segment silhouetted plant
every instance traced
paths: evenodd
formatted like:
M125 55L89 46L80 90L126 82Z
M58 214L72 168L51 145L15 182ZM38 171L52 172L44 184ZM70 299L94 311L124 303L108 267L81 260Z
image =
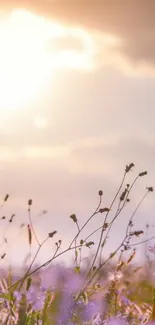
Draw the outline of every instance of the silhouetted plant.
M144 234L143 229L134 229L134 218L139 208L149 194L153 192L153 186L146 187L144 194L132 213L126 227L124 238L120 243L108 257L104 258L103 254L113 225L121 213L130 202L130 194L138 179L147 175L147 171L139 173L130 185L126 180L128 174L133 169L134 164L130 163L125 168L121 183L110 205L109 206L103 205L103 199L104 195L101 189L98 192L98 202L97 207L88 219L81 226L76 214L71 214L70 218L77 228L77 232L68 247L60 251L62 244L61 238L55 242L55 250L50 259L41 265L33 269L32 268L42 247L47 240L53 240L58 231L52 230L41 243L38 237L31 216L33 203L31 198L28 201L28 223L20 225L20 230L27 225L29 248L33 243L33 238L37 243L38 247L34 256L29 266L22 277L15 281L9 276L7 282L2 278L0 298L3 305L2 311L6 314L5 320L0 324L13 325L23 325L40 324L51 325L63 324L70 325L77 324L81 325L114 324L142 324L146 323L150 320L155 320L155 290L152 285L152 305L144 303L140 305L136 304L135 300L138 294L134 298L132 293L133 287L131 279L125 279L125 275L128 270L130 276L138 272L138 268L129 272L132 263L136 255L136 247L147 242L155 237L148 238L139 242L132 243L133 238L138 238ZM49 265L59 257L73 250L75 255L74 268L70 271L57 269L56 273L59 278L58 283L54 285L54 288L46 287L42 285L39 287L34 283L34 279L38 272ZM90 249L95 246L95 242L91 238L97 231L99 234L99 240L93 257L90 261L90 265L85 269L81 267L83 247ZM94 217L99 214L104 214L102 226L98 227L90 234L85 238L79 238L83 230ZM13 214L9 219L5 216L1 217L2 222L8 221L11 225L16 214ZM118 260L112 268L111 262L118 252L119 254ZM10 195L7 193L1 205L1 209L8 200ZM7 239L4 235L4 241L1 246L9 244ZM149 248L150 253L155 254L154 246ZM130 250L129 256L125 259L124 254ZM1 255L1 259L5 258L6 252ZM111 264L111 270L109 274L108 268ZM41 215L47 213L44 209ZM105 273L104 278L102 274L103 270Z

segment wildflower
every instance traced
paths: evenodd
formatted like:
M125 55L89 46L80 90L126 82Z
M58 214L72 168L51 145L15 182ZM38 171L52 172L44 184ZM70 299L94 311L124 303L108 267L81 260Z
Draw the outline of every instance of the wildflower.
M66 275L66 289L71 293L69 294L74 294L80 289L82 289L82 287L84 284L84 280L82 276L77 273L76 273L72 271L68 271Z
M36 301L37 297L36 291L34 287L35 286L31 286L27 292L26 293L26 297L29 304L32 304Z
M154 255L155 253L155 243L154 246L149 246L148 248L149 252L153 253Z
M9 308L9 304L8 300L5 299L3 300L4 306L7 310Z
M112 318L111 318L109 322L109 325L126 325L126 322L122 319L118 318L120 319Z
M18 291L14 291L14 293L13 294L16 299L17 302L21 302L20 301L22 297L22 294Z
M123 295L122 294L121 299L124 305L130 305L130 300L126 297Z
M98 300L98 302L96 301L92 301L94 302L88 302L88 304L84 306L84 309L82 313L82 319L83 321L87 321L87 322L91 320L92 320L93 317L101 311L101 301L100 304Z
M42 294L38 296L36 300L33 304L32 309L35 310L42 310L42 309L44 305L45 299L45 295L43 292Z
M114 273L110 272L108 278L110 281L115 281L120 280L123 276L122 272L119 271Z
M60 302L61 307L60 311L57 316L57 323L59 322L61 324L68 324L73 314L75 307L75 302L72 296L69 291L63 290L61 298L61 304Z

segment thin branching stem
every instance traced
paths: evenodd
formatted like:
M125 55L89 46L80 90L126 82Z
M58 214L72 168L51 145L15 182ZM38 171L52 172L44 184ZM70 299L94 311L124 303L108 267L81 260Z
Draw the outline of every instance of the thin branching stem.
M94 272L84 286L80 291L77 296L76 299L77 300L79 299L81 295L86 289L90 284L94 278L101 269L104 266L108 263L110 259L112 259L113 256L116 255L116 254L123 245L127 237L125 235L125 237L121 243L115 251L111 254L110 255L102 264L98 266Z
M79 245L75 247L70 247L64 250L58 254L57 255L55 254L54 253L53 257L46 262L41 265L34 270L29 273L25 276L17 281L8 288L8 290L12 289L14 286L19 285L17 284L24 280L28 277L32 275L44 267L50 264L53 260L67 252L72 250L76 250L74 249L77 248L81 247L81 245Z
M131 191L131 190L138 179L139 176L138 175L132 184L127 194L126 198L123 203L122 207L119 209L117 209L116 215L114 217L111 222L110 222L108 226L108 230L104 239L104 243L108 237L109 234L111 229L114 222L125 206L126 203L129 195ZM132 215L129 221L126 232L126 236L128 233L128 231L130 224L139 208L145 199L149 192L150 191L147 191L140 201L139 203L132 214ZM100 256L100 264L101 262L101 254ZM102 255L102 250L101 253Z
M148 189L147 191L144 195L140 201L132 214L130 219L129 220L126 231L126 234L128 234L129 229L131 222L133 219L139 208L147 196L149 192Z
M40 244L37 250L31 263L25 274L24 278L27 277L27 276L29 273L38 255L40 250L44 244L49 238L49 237L50 236L46 237L44 241ZM21 283L19 287L19 291L20 290L24 282L24 281L25 280L21 281Z
M100 195L99 202L99 203L95 211L94 212L88 219L81 228L73 239L69 247L71 248L72 245L78 237L79 235L89 222L95 215L99 213L99 211L98 211L101 205L102 199L102 198Z
M97 249L92 263L87 275L88 276L91 270L94 265L97 258L98 254L102 241L104 230L104 226L107 220L109 213L113 206L113 204L114 204L121 189L124 183L126 175L126 169L123 176L123 178L119 187L111 203L109 210L106 214L103 224L100 237Z
M130 244L130 248L131 247L143 244L144 243L151 241L153 239L155 239L155 236L154 236L150 237L150 238L137 243Z
M29 220L32 231L37 243L38 243L38 246L40 246L40 243L38 239L35 231L33 225L31 215L31 207L29 207L28 212Z
M77 267L78 267L77 254L77 252L76 247L75 250L75 262ZM77 220L76 224L78 231L79 233L80 231L79 225ZM77 246L77 238L75 238L75 247Z
M139 174L134 180L129 189L121 207L120 209L120 205L121 203L120 199L119 202L117 210L115 215L112 220L109 224L108 226L108 230L103 240L103 237L102 237L104 244L105 242L108 237L108 235L111 229L113 224L116 219L120 214L124 208L127 202L129 195L130 194L133 187L136 183L139 177ZM101 262L103 247L101 247L100 258L100 264Z

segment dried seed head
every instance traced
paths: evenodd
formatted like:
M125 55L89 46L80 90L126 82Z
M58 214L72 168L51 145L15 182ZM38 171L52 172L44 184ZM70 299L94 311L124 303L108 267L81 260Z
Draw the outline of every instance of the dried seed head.
M73 222L77 223L77 218L75 214L73 214L69 217L73 220Z
M127 261L127 264L129 264L135 256L136 252L136 249L134 249L133 252Z
M27 278L26 291L29 291L29 289L31 285L32 281L32 278L30 277Z
M129 226L132 227L133 227L133 223L131 219L129 222Z
M126 166L125 172L128 173L132 168L133 166L134 168L134 163L130 163L130 164Z
M120 261L117 266L116 271L120 271L124 265L125 263L122 261Z
M120 197L120 201L123 201L125 198L127 191L127 189L125 189L121 195Z
M87 243L86 242L86 247L87 247L91 248L89 247L95 244L93 243L95 242L91 241Z
M15 215L16 214L13 214L10 219L9 222L11 223L12 222Z
M32 243L32 234L31 229L29 224L27 225L28 233L28 237L29 245L33 244Z
M139 177L141 177L147 175L147 171L146 171L139 173Z
M22 228L26 225L24 223L20 225L20 228Z
M98 282L95 286L96 289L100 289L101 287L101 286Z
M51 238L58 232L56 231L54 231L50 233L47 235Z
M104 223L103 228L103 230L107 229L107 228L109 224L108 223Z
M29 199L28 201L28 205L31 206L32 204L32 199Z
M101 190L100 189L98 193L100 197L101 196L103 195L103 191Z
M100 213L109 212L110 210L110 209L106 207L104 208L100 208L99 211Z
M9 196L9 194L6 194L5 199L4 197L4 202L6 202L8 200Z
M144 234L144 231L140 230L141 231L134 231L134 235L138 237L140 236L138 235Z
M153 192L154 188L153 190L153 187L149 187L145 188L150 192Z

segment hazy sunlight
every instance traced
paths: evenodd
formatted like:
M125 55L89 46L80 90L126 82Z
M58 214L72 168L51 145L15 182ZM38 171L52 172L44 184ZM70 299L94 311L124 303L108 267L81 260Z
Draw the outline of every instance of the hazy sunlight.
M56 69L65 68L88 69L92 68L93 64L91 58L93 50L93 43L88 33L80 29L73 29L47 21L44 18L38 17L24 10L14 10L9 16L0 18L0 90L0 111L8 115L15 110L19 110L23 106L31 102L37 97L39 93L45 89L49 80L51 83L52 72ZM64 39L67 37L71 37L80 41L82 45L82 49L78 51L71 49L60 50L52 52L52 39ZM47 45L50 40L51 45L49 49Z

